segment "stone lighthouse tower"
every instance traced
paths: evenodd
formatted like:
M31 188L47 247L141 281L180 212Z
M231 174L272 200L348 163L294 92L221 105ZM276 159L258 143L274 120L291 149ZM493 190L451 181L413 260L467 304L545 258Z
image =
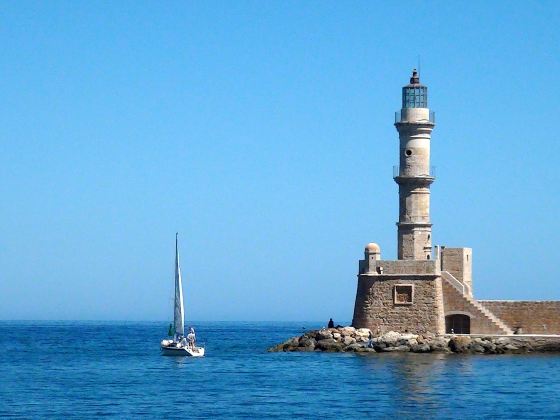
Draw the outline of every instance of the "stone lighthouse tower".
M421 85L418 72L414 68L409 84L402 88L402 109L395 114L395 125L399 135L400 143L399 156L399 166L394 168L394 179L399 186L398 253L398 260L428 260L432 258L430 207L430 185L434 180L433 172L430 165L430 147L431 133L434 127L434 113L429 110L427 86Z

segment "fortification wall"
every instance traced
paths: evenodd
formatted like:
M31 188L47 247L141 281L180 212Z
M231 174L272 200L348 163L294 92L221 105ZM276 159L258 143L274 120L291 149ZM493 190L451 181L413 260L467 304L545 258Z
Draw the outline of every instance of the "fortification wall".
M480 300L479 302L487 308L511 328L515 330L520 327L519 333L528 334L560 334L560 301L511 301L489 300Z
M443 314L443 298L441 288L441 278L436 275L419 275L415 276L405 275L359 275L358 280L358 285L352 326L359 328L368 328L377 334L390 331L420 333L430 332L439 333L444 333L445 329Z
M418 274L422 275L427 274L439 274L439 270L435 260L373 260L360 260L360 274L370 273L385 274L391 274L414 275Z
M470 316L470 330L471 334L505 334L509 332L503 329L503 324L499 324L490 318L489 314L485 313L483 308L478 305L476 301L468 296L463 295L454 287L446 281L443 281L443 289L444 315L462 314Z

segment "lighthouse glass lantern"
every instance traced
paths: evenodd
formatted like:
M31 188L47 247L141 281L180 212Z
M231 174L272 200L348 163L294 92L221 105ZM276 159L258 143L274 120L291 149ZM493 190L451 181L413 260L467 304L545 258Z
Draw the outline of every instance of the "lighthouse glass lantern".
M414 69L412 76L410 79L410 83L402 88L402 108L428 108L427 93L427 86L420 84L418 72Z

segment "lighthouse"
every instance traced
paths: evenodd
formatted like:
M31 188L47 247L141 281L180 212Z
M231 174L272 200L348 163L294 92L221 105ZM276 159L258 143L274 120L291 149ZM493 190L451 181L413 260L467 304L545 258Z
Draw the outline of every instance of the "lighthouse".
M430 151L431 133L435 125L434 113L428 108L428 87L421 84L418 72L414 69L409 83L402 88L402 109L395 114L395 126L399 134L399 165L393 169L394 180L399 185L399 218L397 223L398 231L398 260L430 260L432 256L431 252L432 244L432 226L430 218L430 186L434 180L434 172L430 164Z
M560 335L560 301L537 302L521 301L484 301L475 299L473 294L472 263L472 248L463 247L439 246L432 256L432 227L430 215L430 187L435 179L430 164L430 151L431 133L435 126L434 114L428 107L428 88L421 84L418 72L414 69L409 83L402 88L402 107L395 115L395 126L399 134L399 165L395 166L393 176L399 187L398 260L383 260L380 245L372 242L365 246L363 259L359 259L357 288L352 325L356 328L367 328L378 334L393 331L404 333L471 334L512 335L516 329L532 334L547 334L551 330ZM539 314L533 318L527 316L528 308Z

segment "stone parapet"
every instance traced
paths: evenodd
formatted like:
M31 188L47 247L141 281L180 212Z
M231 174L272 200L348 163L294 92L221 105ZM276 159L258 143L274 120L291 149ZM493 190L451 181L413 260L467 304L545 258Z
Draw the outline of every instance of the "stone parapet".
M440 276L440 270L438 265L435 260L374 260L369 262L369 264L361 263L360 266L360 274L369 275L408 275L412 276L417 275Z
M502 300L480 300L479 302L491 311L513 330L519 333L528 334L560 334L560 301L524 301Z

